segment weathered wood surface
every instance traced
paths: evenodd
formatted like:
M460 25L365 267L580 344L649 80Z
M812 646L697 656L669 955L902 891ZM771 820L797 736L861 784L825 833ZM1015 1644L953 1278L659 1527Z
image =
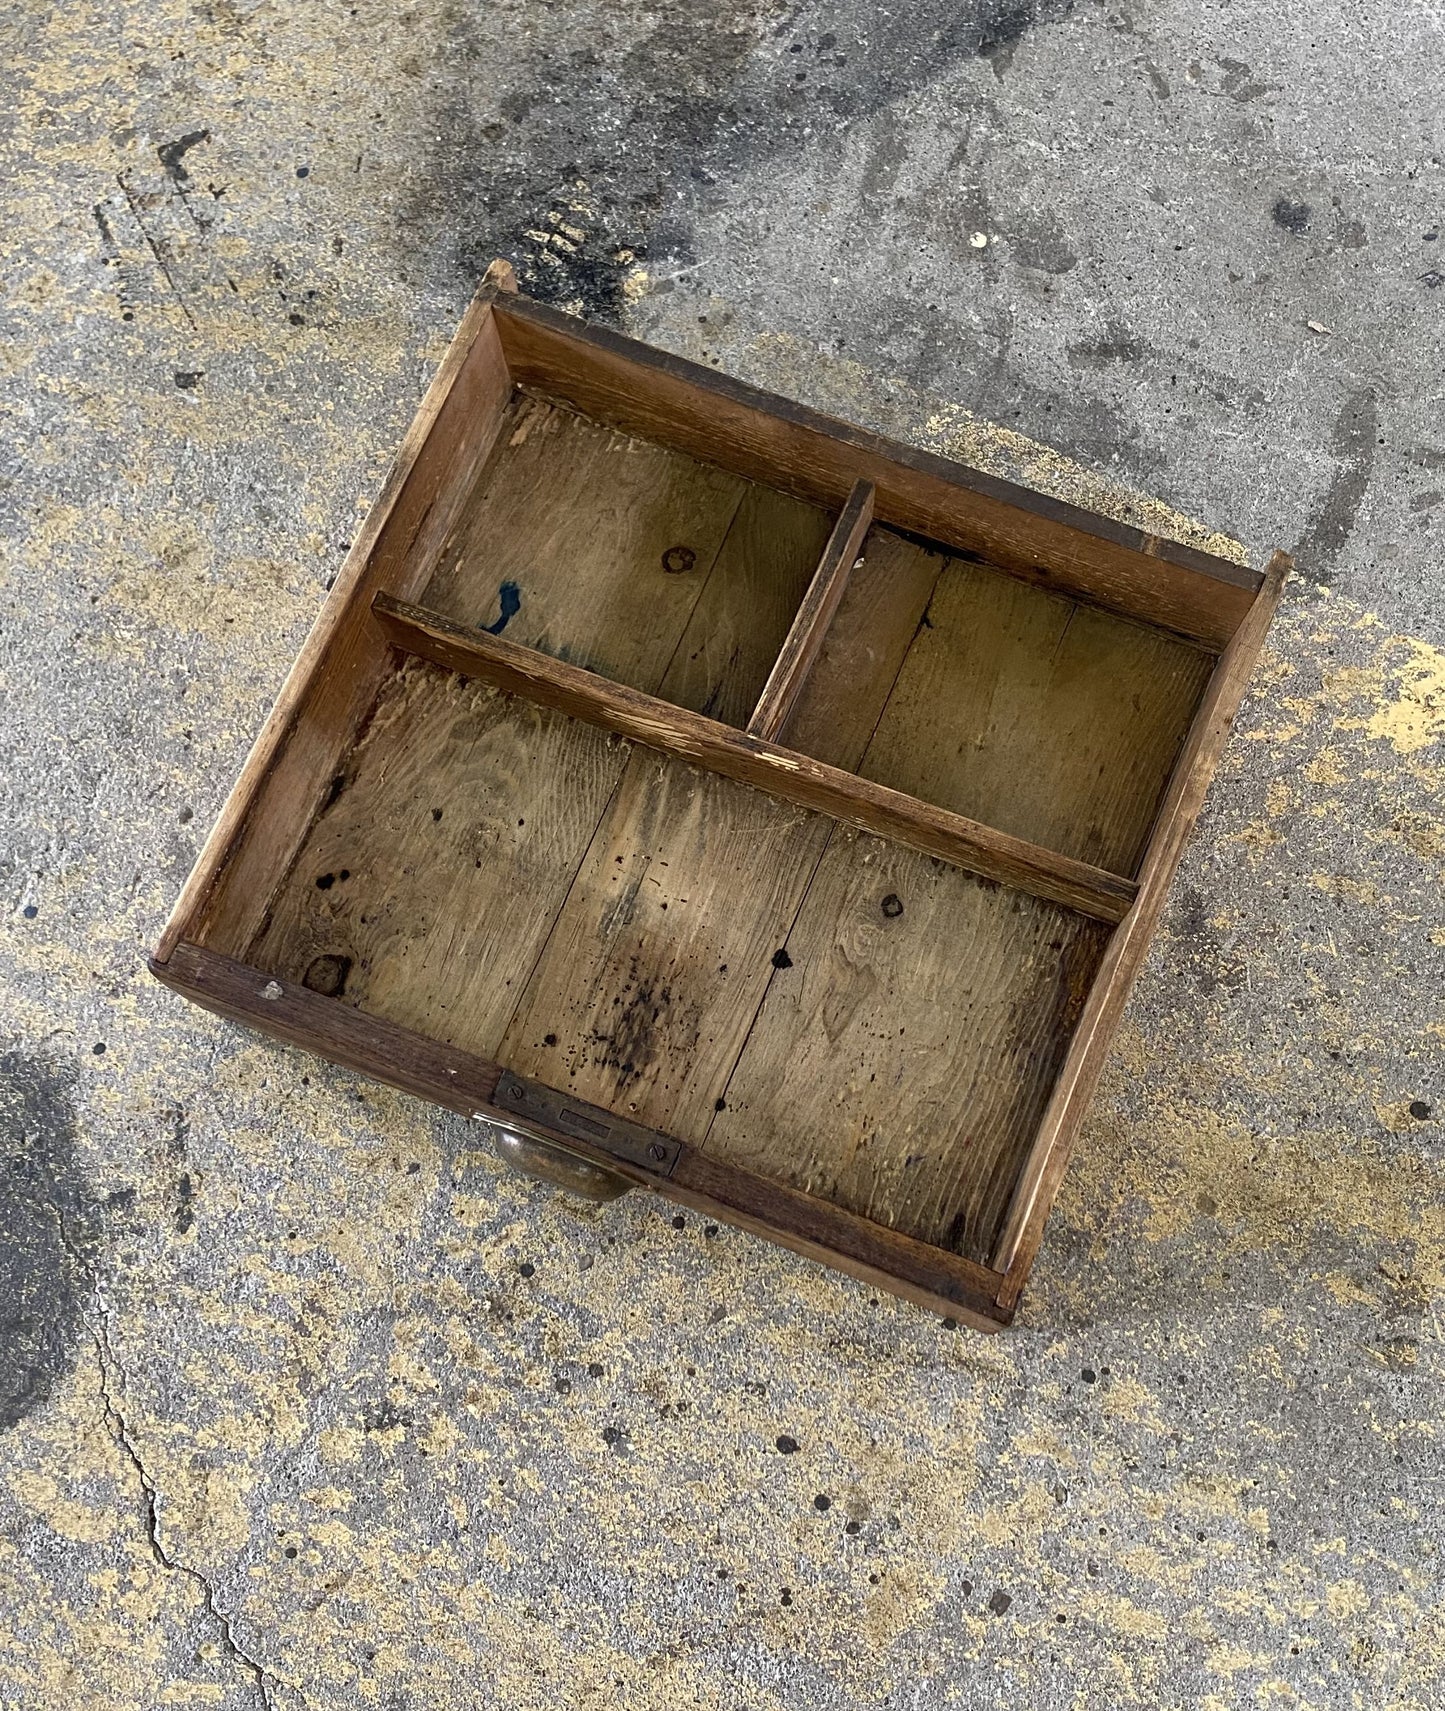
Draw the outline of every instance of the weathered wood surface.
M1119 920L1132 903L1136 888L1132 881L1038 847L912 797L607 680L500 637L474 633L427 610L379 596L373 605L377 622L397 646L451 670L459 671L790 802L905 843L910 847L1107 920Z
M1107 938L1101 924L875 839L840 828L829 845L786 942L786 965L772 969L767 993L704 1145L709 1155L770 1175L875 1221L981 1261L987 1259Z
M1037 844L1114 872L1131 875L1214 662L1211 655L1172 636L1027 585L986 567L953 560L943 570L861 767L866 776Z
M822 817L729 780L646 750L636 753L592 844L500 1051L506 1064L639 1122L693 1142L705 1135L718 1096L739 1053L832 824Z
M307 837L247 961L402 1026L481 1055L494 1056L543 943L627 760L627 745L595 728L412 659L386 686L364 736Z

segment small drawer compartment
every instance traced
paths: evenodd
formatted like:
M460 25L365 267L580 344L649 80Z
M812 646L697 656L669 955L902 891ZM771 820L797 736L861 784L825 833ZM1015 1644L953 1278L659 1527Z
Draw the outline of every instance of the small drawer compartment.
M675 450L587 419L561 403L519 390L510 401L493 453L448 540L421 603L438 614L547 654L729 724L746 725L812 576L833 520L826 510Z
M955 555L944 555L875 527L820 661L783 735L789 745L827 760L858 746L844 742L840 711L857 727L874 720L855 768L865 777L1066 855L1119 874L1134 875L1160 802L1214 666L1214 656L1195 643ZM870 676L860 681L859 661L867 657Z

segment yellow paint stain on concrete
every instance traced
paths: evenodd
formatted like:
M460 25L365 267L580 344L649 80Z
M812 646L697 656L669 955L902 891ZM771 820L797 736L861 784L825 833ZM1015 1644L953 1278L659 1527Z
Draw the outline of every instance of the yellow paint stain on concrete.
M1420 859L1440 866L1445 864L1445 820L1434 821L1419 813L1404 809L1385 825L1368 828L1366 838L1373 844L1397 844L1407 849ZM1441 929L1435 927L1429 935L1431 943L1442 943ZM1441 776L1445 779L1445 767Z
M343 1425L338 1425L325 1428L317 1435L318 1454L323 1465L333 1468L352 1466L360 1462L367 1435L360 1428Z
M1161 1641L1168 1635L1169 1623L1161 1613L1144 1608L1126 1595L1088 1589L1079 1598L1081 1616L1122 1639Z
M1045 1458L1064 1468L1072 1468L1078 1464L1074 1448L1062 1432L1053 1425L1034 1424L1022 1428L1013 1433L1010 1440L1012 1453L1019 1456Z
M1370 738L1388 742L1399 754L1412 755L1445 740L1445 651L1414 637L1394 638L1393 650L1397 657L1391 668L1390 696L1365 722L1363 728Z
M1358 1142L1345 1152L1324 1136L1261 1136L1205 1107L1171 1110L1138 1126L1134 1158L1153 1162L1143 1226L1147 1239L1158 1242L1183 1233L1198 1215L1198 1195L1209 1195L1222 1231L1220 1257L1251 1250L1300 1252L1318 1228L1366 1232L1375 1237L1420 1242L1438 1269L1445 1261L1445 1205L1441 1205L1433 1166L1421 1156L1393 1152L1388 1156ZM1077 1160L1081 1176L1092 1169L1086 1157Z
M1050 1483L1031 1482L1019 1497L1004 1504L986 1506L974 1523L978 1536L989 1544L1017 1549L1025 1548L1036 1538L1059 1525L1059 1507Z
M1374 881L1344 875L1325 873L1316 873L1309 876L1309 883L1315 889L1333 897L1342 898L1367 909L1378 909L1390 906L1394 900L1384 894Z
M1247 1671L1267 1667L1268 1660L1236 1644L1226 1642L1211 1649L1207 1657L1207 1667L1214 1673L1222 1676L1231 1677Z
M1166 1429L1158 1410L1158 1399L1137 1377L1129 1374L1120 1374L1113 1376L1100 1395L1099 1404L1102 1413L1108 1418L1144 1426L1153 1431L1162 1433Z
M235 1554L245 1549L251 1539L251 1521L247 1501L256 1484L255 1474L238 1468L233 1460L226 1466L178 1469L174 1475L168 1472L165 1517L167 1524L178 1526L205 1556ZM228 1445L232 1442L229 1433L222 1432L222 1442Z
M122 643L150 650L156 628L213 642L229 638L258 640L274 645L279 630L284 635L296 628L314 602L298 599L291 588L295 567L260 558L234 557L210 567L208 546L199 537L183 532L164 547L158 564L123 571L111 583L106 597L122 627L108 631L112 652L122 651Z
M1336 1300L1345 1303L1352 1303L1372 1308L1377 1304L1377 1296L1361 1285L1358 1279L1347 1273L1335 1271L1326 1275L1323 1280L1325 1286Z
M1410 1110L1411 1100L1400 1100L1391 1102L1376 1104L1374 1108L1375 1114L1382 1127L1393 1134L1402 1134L1410 1132L1419 1127Z
M1302 770L1302 776L1311 784L1329 787L1344 786L1350 781L1347 758L1338 749L1327 747L1319 751Z
M1266 793L1266 812L1273 817L1282 817L1296 806L1297 796L1293 786L1284 778L1274 778L1269 781Z
M1317 686L1306 693L1285 693L1285 686L1299 675L1299 662L1267 657L1254 691L1267 705L1267 715L1245 734L1247 739L1284 746L1317 729L1344 737L1357 734L1368 742L1383 744L1391 760L1409 762L1417 777L1438 780L1438 761L1422 760L1445 739L1445 651L1417 637L1387 631L1373 614L1361 613L1348 600L1327 591L1317 591L1323 608L1341 629L1371 634L1372 660L1323 669ZM1360 779L1386 775L1356 750L1327 738L1305 759L1301 774L1311 784L1328 789L1344 789Z
M936 1604L944 1589L944 1580L923 1563L911 1563L892 1569L862 1595L858 1619L858 1634L879 1664L891 1647L915 1625L921 1612ZM793 1642L796 1629L785 1610L769 1618L773 1642L784 1650Z
M1235 847L1242 852L1254 871L1272 862L1275 852L1288 841L1290 835L1287 827L1278 823L1274 816L1253 820L1221 839L1222 843Z
M57 1478L49 1474L25 1468L15 1468L7 1473L7 1484L18 1501L40 1518L57 1537L78 1543L97 1543L107 1541L115 1535L119 1526L119 1518L107 1509L95 1507L68 1494Z
M1371 1599L1359 1581L1351 1577L1346 1577L1331 1584L1325 1591L1324 1608L1337 1621L1347 1621L1361 1615L1370 1608Z
M492 1197L475 1194L452 1193L449 1203L449 1215L454 1222L461 1226L481 1227L488 1223L494 1215L496 1203Z
M310 1505L331 1512L343 1512L351 1508L355 1501L355 1494L351 1491L332 1485L308 1488L301 1493L302 1499Z

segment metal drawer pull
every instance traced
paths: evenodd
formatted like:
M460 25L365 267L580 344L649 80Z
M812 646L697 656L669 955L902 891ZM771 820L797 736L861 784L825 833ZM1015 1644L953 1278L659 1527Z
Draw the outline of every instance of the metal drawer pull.
M599 1203L617 1199L633 1185L628 1179L560 1145L551 1139L544 1139L518 1128L489 1122L495 1149L500 1158L521 1174L550 1183Z

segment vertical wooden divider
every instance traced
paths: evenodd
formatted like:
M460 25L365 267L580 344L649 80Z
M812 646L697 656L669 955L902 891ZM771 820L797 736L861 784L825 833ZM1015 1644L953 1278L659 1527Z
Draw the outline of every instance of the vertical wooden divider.
M855 482L831 532L814 575L746 727L749 735L769 741L777 740L817 658L844 593L872 521L875 490L872 483L862 480Z

